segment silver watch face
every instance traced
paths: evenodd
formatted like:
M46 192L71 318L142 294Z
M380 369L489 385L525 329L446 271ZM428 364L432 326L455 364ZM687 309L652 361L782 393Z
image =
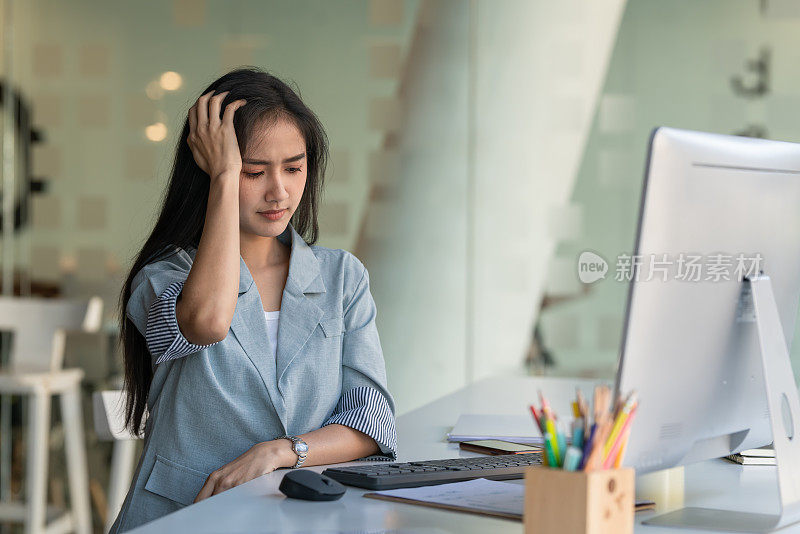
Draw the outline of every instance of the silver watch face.
M299 454L303 454L308 452L308 445L304 442L300 441L293 443L293 448L295 452Z

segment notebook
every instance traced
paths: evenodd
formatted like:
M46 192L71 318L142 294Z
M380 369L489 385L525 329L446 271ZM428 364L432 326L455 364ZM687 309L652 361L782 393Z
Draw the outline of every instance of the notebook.
M766 448L750 449L741 451L724 457L729 460L744 465L776 465L774 448L768 447Z
M493 439L518 443L541 445L544 440L530 415L461 414L455 426L448 435L448 441L453 442L484 440L489 440Z

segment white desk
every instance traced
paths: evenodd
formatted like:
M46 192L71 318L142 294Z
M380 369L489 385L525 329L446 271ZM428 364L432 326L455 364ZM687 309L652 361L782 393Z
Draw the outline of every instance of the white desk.
M484 533L523 532L522 523L413 505L362 498L366 490L350 487L342 499L331 502L307 502L288 499L277 489L285 471L280 469L130 531L135 534L190 532L326 532L381 531ZM459 450L456 445L445 442L446 433L462 413L527 413L527 407L541 387L558 413L569 413L569 402L573 399L576 385L588 393L596 382L572 379L531 377L488 378L402 416L397 419L399 462L474 455ZM685 471L685 505L773 513L777 511L777 490L774 467L741 466L722 460L714 460L687 467ZM667 529L644 526L639 521L654 514L648 512L636 514L636 532L666 532ZM780 532L800 532L800 525ZM324 466L309 468L321 472Z

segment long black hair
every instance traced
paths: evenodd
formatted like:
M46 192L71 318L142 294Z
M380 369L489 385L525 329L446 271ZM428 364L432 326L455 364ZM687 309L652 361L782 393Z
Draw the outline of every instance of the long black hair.
M182 132L177 143L169 184L164 197L160 213L153 229L133 263L120 296L120 342L123 348L125 374L124 387L126 392L125 425L135 435L142 435L142 425L153 375L152 359L147 349L143 335L126 315L126 308L131 295L131 283L136 274L147 264L174 252L177 248L198 247L204 225L209 193L209 177L196 163L187 141L190 128L187 113ZM230 91L223 101L220 110L222 115L227 104L243 98L248 102L236 111L233 122L241 155L245 154L248 142L255 128L282 118L292 121L305 139L307 163L307 179L301 200L290 222L307 244L314 244L318 237L318 209L328 156L328 139L317 116L303 103L298 93L278 78L257 68L249 67L231 71L210 84L201 94Z

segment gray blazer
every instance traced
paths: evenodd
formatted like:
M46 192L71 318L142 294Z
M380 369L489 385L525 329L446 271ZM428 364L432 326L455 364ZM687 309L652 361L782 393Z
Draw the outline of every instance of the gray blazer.
M134 277L126 314L143 335L159 327L165 331L164 320L175 332L175 343L191 347L165 360L150 347L154 374L147 402L149 413L145 426L145 442L130 489L110 533L123 532L191 504L211 472L228 463L258 443L284 435L299 435L332 423L345 424L373 436L386 460L396 458L396 436L394 426L394 403L386 385L385 365L375 320L377 311L369 289L369 273L358 259L346 250L307 245L290 224L279 239L291 246L289 271L281 303L276 360L272 360L261 298L243 258L240 262L239 296L228 335L220 342L204 346L192 345L181 336L175 317L175 299L188 275L196 249L178 249L167 257L147 265ZM164 319L153 312L159 304L170 311Z

